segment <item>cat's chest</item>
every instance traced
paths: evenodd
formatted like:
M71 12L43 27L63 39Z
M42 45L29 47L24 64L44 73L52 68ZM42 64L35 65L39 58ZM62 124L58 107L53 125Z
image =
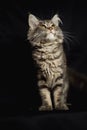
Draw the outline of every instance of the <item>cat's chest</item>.
M37 55L35 52L36 57L34 57L34 59L36 63L36 64L39 68L40 69L44 71L53 72L57 72L58 70L58 66L60 69L61 63L63 65L64 60L63 59L63 55L61 53L57 52L56 51L55 55L50 53L51 54L47 54L41 53L43 54Z
M46 44L41 44L40 49L39 47L33 51L33 54L32 52L34 60L48 60L46 59L53 60L58 54L59 56L59 54L61 50L59 48L58 50L58 45L55 43L44 43Z

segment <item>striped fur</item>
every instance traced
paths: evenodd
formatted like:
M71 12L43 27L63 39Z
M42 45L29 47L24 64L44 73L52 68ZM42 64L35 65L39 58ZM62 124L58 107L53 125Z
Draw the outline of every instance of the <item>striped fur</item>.
M50 20L38 20L34 15L30 14L29 17L29 28L28 35L27 35L33 49L32 50L32 55L37 67L37 77L38 81L37 81L40 94L41 95L42 103L41 108L40 106L39 110L53 110L54 107L54 109L63 110L68 110L67 103L68 82L67 70L66 59L63 49L63 43L64 37L62 31L59 26L60 19L59 19L58 15L56 15Z

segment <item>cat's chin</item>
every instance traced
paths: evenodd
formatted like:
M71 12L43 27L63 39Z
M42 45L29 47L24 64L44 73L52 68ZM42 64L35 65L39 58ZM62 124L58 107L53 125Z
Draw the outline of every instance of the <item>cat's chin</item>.
M54 34L50 33L49 33L46 38L47 39L51 41L54 41L55 39L55 38Z

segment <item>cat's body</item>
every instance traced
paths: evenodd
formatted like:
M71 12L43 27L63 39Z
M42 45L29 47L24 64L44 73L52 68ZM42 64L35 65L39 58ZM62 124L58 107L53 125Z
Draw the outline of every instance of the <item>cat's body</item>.
M30 26L28 34L28 38L32 46L33 50L32 52L33 58L37 67L37 78L38 88L41 96L42 102L42 104L39 110L52 110L54 107L54 109L63 110L68 110L67 103L68 84L67 68L66 57L63 48L63 43L64 37L62 31L59 26L59 22L60 20L57 14L50 20L38 20L34 15L30 14L29 17L29 26Z

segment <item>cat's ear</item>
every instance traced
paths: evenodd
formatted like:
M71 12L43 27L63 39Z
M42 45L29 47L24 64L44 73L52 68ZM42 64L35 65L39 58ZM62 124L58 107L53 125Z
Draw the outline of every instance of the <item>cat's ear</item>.
M39 21L34 15L30 14L29 13L28 22L28 23L31 29L33 30L34 29L38 26L39 22Z
M62 23L62 22L58 15L56 14L55 14L52 19L51 19L53 23L57 26L60 24L58 23Z

